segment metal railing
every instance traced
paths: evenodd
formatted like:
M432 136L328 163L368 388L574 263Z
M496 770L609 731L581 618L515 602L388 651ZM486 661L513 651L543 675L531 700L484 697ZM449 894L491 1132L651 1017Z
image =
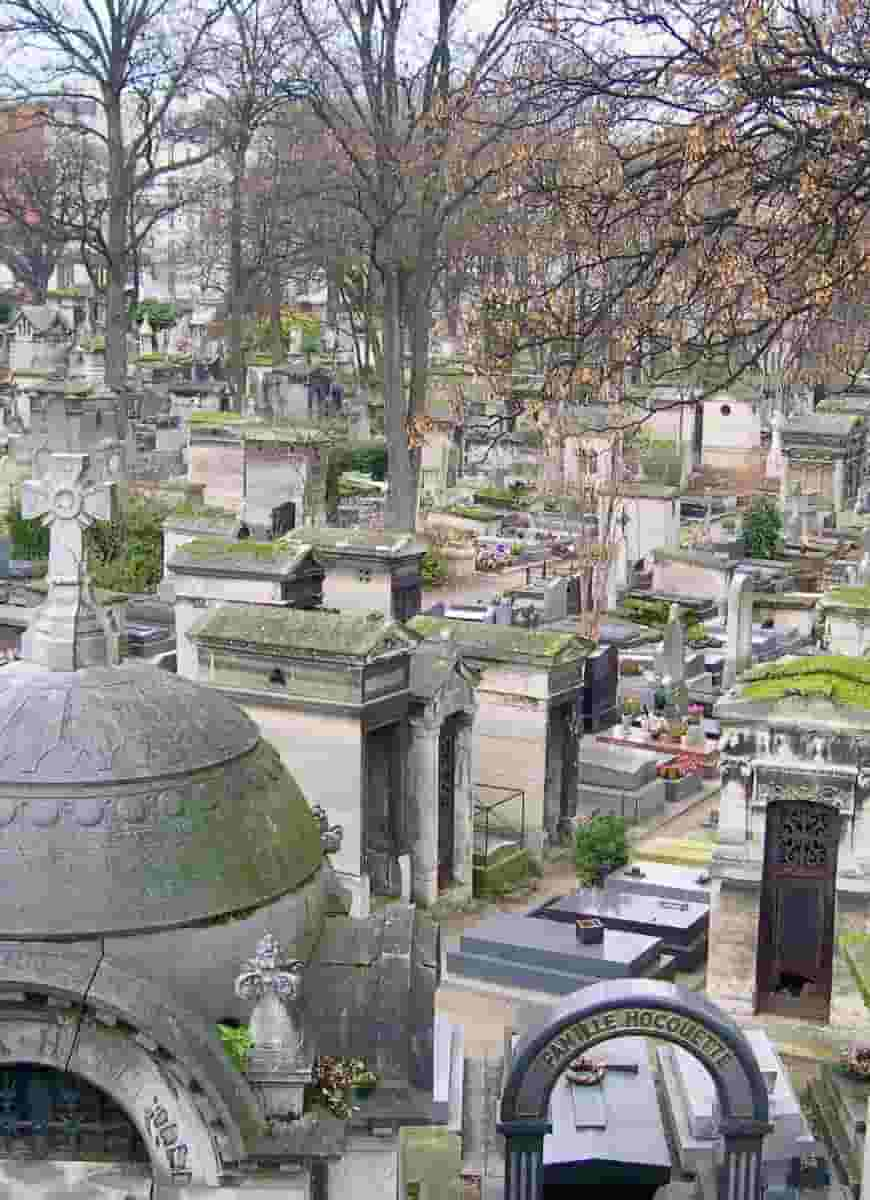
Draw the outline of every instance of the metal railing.
M481 856L483 864L489 861L490 839L498 838L502 841L511 842L521 847L525 845L525 791L521 789L475 783L474 820L474 857ZM516 804L518 800L520 808L520 828L507 820L506 805Z

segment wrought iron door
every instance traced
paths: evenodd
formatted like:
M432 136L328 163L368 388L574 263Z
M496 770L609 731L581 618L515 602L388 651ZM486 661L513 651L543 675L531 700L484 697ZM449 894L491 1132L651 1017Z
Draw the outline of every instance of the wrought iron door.
M67 1160L148 1162L147 1151L134 1125L107 1095L80 1077L47 1067L27 1064L14 1064L0 1069L0 1157L49 1158Z
M837 860L841 823L839 811L823 803L783 799L770 804L767 809L764 868L760 905L758 938L756 1010L825 1021L829 1015L832 978Z
M448 718L441 727L438 746L438 873L439 889L447 886L453 878L455 804L456 741L457 725L455 720Z

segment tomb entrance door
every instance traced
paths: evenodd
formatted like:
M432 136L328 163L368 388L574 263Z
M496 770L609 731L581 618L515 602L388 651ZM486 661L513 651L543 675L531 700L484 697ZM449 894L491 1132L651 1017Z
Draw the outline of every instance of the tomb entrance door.
M841 814L831 806L811 800L786 798L769 803L766 815L765 852L759 918L756 981L756 1011L825 1022L829 1019L832 979L837 863L841 824Z
M445 889L453 881L455 842L455 793L456 777L458 717L454 715L446 719L441 725L438 743L438 889Z
M384 895L398 895L401 890L399 857L404 851L403 794L401 783L402 775L402 735L399 725L389 724L367 732L365 743L365 767L366 793L364 802L365 858L373 893Z

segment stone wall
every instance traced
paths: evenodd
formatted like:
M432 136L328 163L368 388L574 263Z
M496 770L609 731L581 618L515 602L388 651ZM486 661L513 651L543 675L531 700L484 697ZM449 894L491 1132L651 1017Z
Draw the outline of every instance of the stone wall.
M476 727L478 782L499 787L524 790L526 831L533 849L540 849L544 824L548 706L546 698L529 694L540 690L540 683L528 672L491 665L486 667L478 692L480 704ZM494 823L507 821L519 830L522 809L518 800L505 805L493 814ZM488 803L496 797L484 792L483 797Z
M373 563L369 564L327 561L323 589L323 607L335 608L348 613L382 613L388 617L392 617L392 586L391 575L384 564Z
M664 558L655 560L653 567L652 590L657 593L683 595L695 598L705 598L719 602L727 598L731 574L729 568L707 567L700 563Z
M188 452L188 481L195 484L200 483L205 485L204 501L206 505L238 511L243 498L244 478L244 450L240 443L216 442L208 445L191 443Z
M350 716L301 711L253 702L242 705L277 751L307 797L324 807L332 824L339 824L344 828L340 850L331 858L334 868L340 873L360 877L362 856L363 743L360 720Z

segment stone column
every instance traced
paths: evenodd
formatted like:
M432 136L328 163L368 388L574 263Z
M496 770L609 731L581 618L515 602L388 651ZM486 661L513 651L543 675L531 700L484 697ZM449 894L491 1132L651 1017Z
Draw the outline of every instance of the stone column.
M845 490L845 464L843 459L839 458L834 461L833 468L833 502L835 513L839 513L844 509L846 501Z
M770 1124L746 1118L734 1118L723 1120L721 1128L725 1144L725 1161L720 1177L719 1200L761 1200L763 1195L762 1172L762 1152L763 1138L774 1127Z
M543 1195L543 1137L553 1130L550 1121L528 1120L499 1123L496 1130L506 1138L504 1200L540 1200Z
M413 868L412 899L425 907L436 902L438 895L438 759L440 727L421 720L410 720L411 752L409 757L411 773L408 783L408 805L412 864Z
M730 587L728 604L726 661L723 677L723 690L729 690L751 663L752 647L752 623L753 581L749 575L741 573L734 576Z
M454 784L454 849L453 874L456 882L471 887L472 883L474 825L474 808L476 769L474 750L474 714L461 720L456 735L456 764Z

